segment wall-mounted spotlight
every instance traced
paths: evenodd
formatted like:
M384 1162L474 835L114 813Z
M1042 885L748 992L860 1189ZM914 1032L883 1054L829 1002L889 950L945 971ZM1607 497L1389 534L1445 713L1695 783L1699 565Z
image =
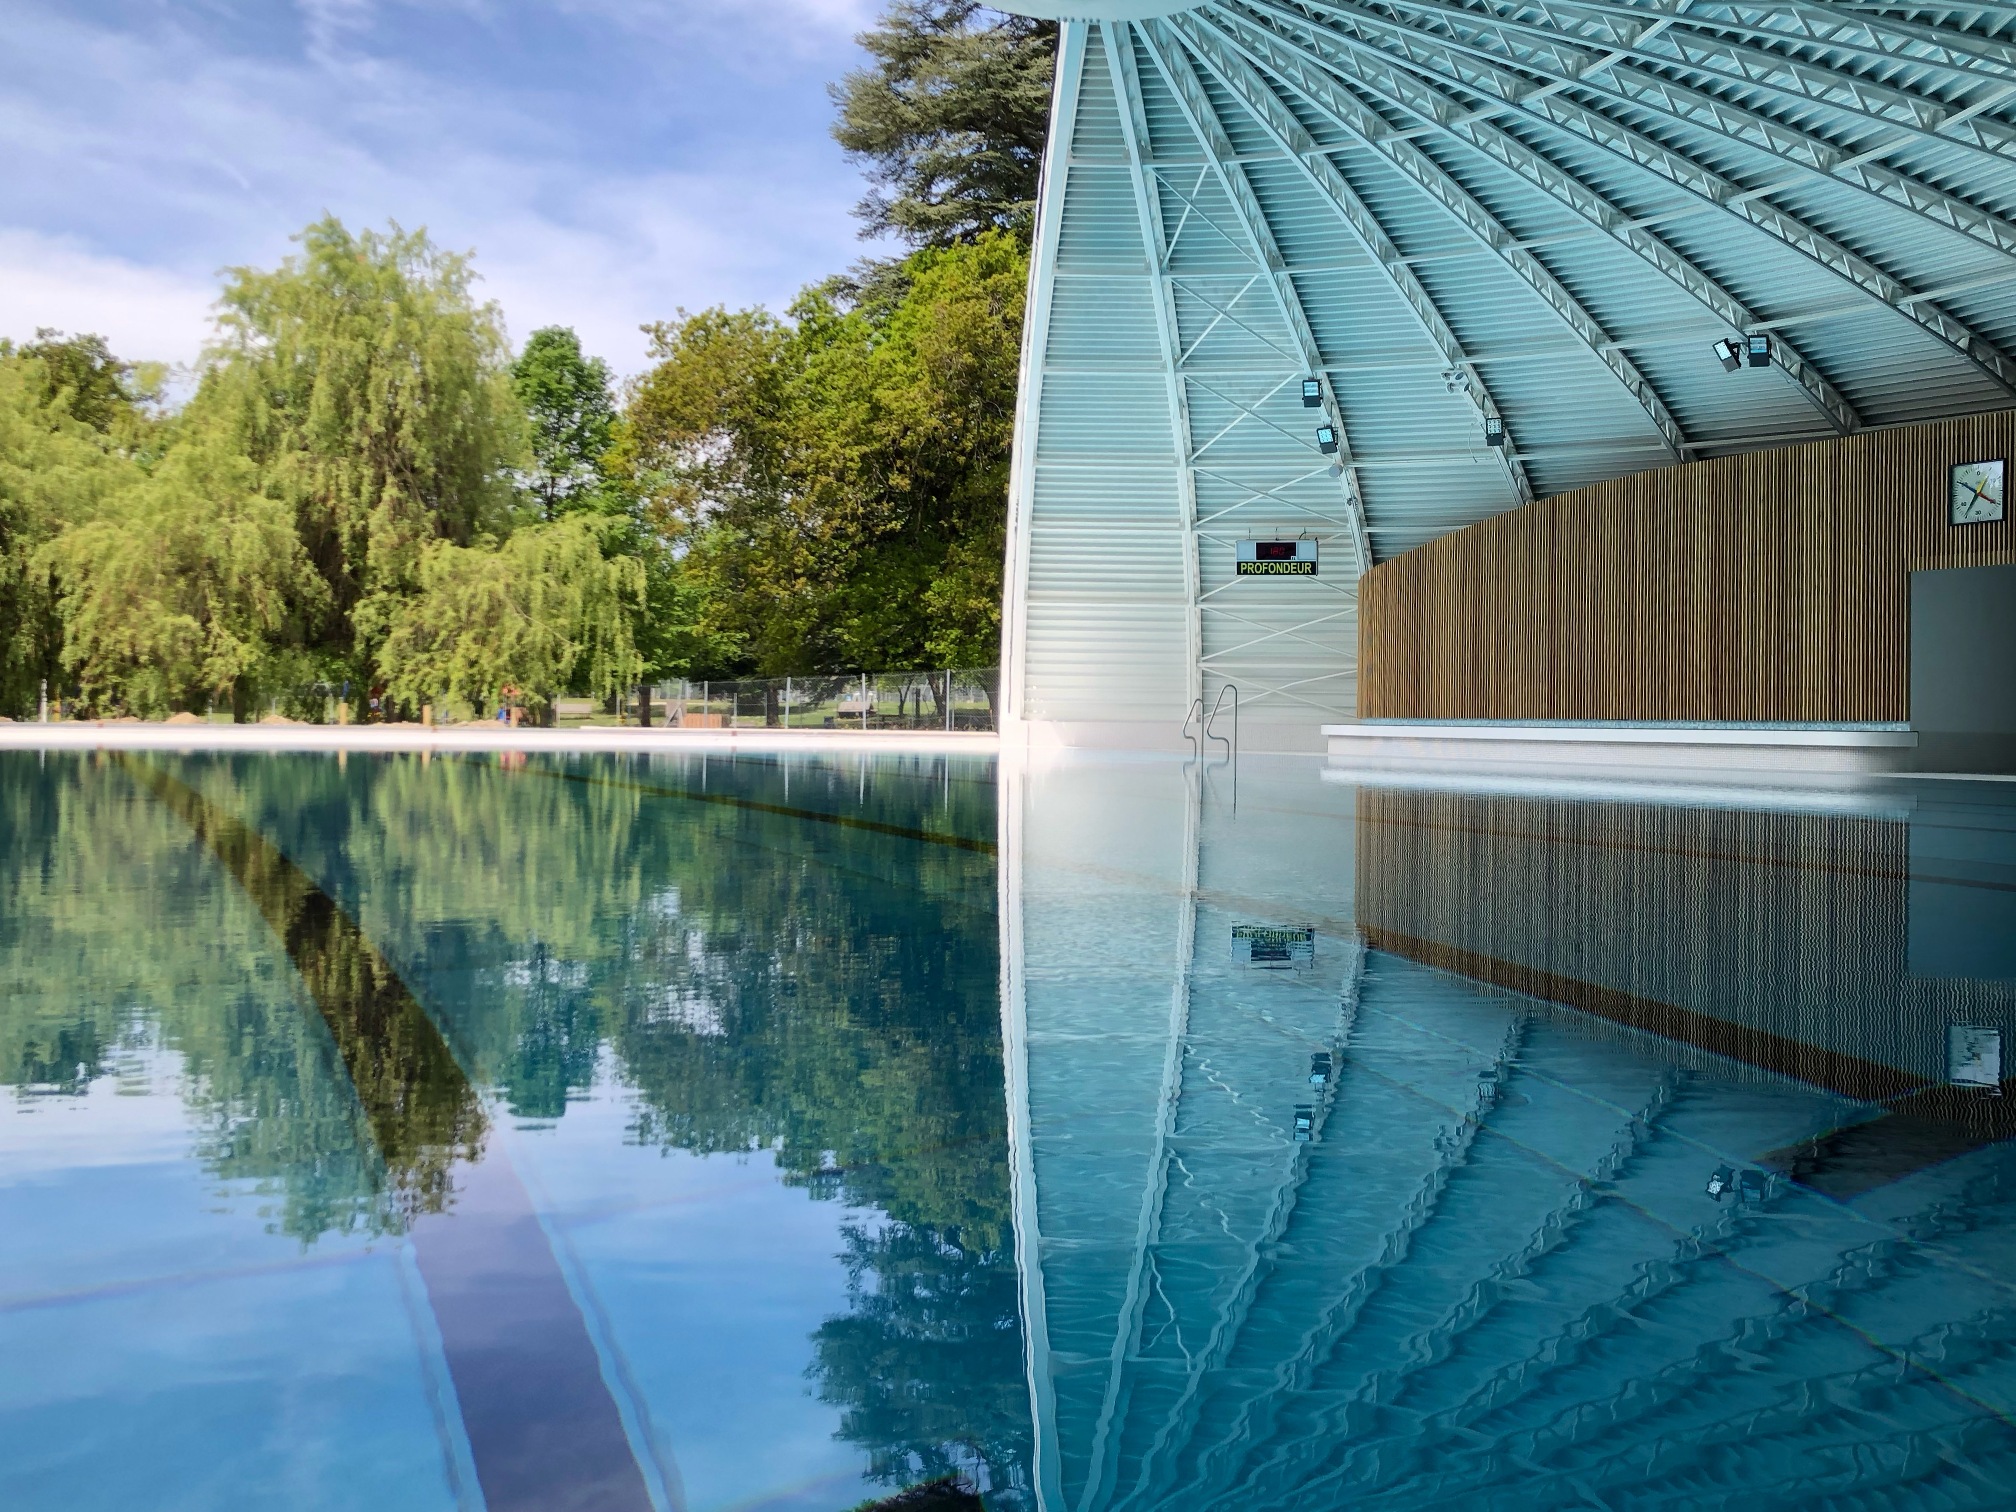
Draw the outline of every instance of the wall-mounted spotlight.
M1301 385L1301 398L1304 408L1316 408L1321 406L1323 394L1321 381L1317 378L1304 378Z
M1727 373L1735 371L1742 365L1742 350L1736 342L1724 339L1714 343L1713 351Z
M1442 380L1448 393L1452 395L1467 393L1471 385L1470 374L1465 370L1458 368L1449 368L1442 373Z
M1317 427L1315 434L1320 453L1327 455L1336 454L1340 448L1335 426L1325 424Z
M1746 342L1746 352L1748 365L1753 368L1763 368L1771 366L1773 355L1773 346L1769 335L1760 333L1748 336Z
M1506 444L1506 431L1501 417L1494 415L1485 417L1484 430L1486 445L1503 448Z

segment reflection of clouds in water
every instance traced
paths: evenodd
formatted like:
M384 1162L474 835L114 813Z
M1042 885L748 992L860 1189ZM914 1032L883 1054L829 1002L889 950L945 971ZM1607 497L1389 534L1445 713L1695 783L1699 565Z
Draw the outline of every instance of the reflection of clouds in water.
M589 968L585 962L551 957L542 953L529 958L507 963L503 966L502 977L506 986L520 989L545 986L579 990L589 984Z
M682 985L669 985L639 995L639 1019L646 1025L674 1027L702 1037L717 1038L724 1036L726 1031L722 1008L697 989Z

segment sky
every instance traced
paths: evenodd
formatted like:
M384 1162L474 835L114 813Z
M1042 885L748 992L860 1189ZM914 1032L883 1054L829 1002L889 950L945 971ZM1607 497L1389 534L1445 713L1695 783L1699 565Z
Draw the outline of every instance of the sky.
M514 346L541 325L570 325L621 374L646 365L641 323L718 303L783 305L798 288L878 249L858 241L851 211L866 185L827 133L834 113L825 86L865 60L852 37L873 22L878 0L0 0L0 337L30 338L38 326L103 334L121 357L189 364L200 354L223 267L274 265L290 251L289 237L327 211L352 225L424 227L440 246L474 253L479 295L501 305Z

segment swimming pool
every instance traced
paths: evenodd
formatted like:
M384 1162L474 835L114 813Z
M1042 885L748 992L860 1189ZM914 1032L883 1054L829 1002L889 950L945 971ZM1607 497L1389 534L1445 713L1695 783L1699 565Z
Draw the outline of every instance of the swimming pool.
M956 1473L999 1508L2002 1506L2016 1461L2016 1179L2002 1048L2016 1020L2016 812L2005 787L1912 783L1807 791L1397 779L1248 756L1233 770L1143 757L1011 763L961 756L390 756L0 752L0 1451L10 1507L841 1508Z

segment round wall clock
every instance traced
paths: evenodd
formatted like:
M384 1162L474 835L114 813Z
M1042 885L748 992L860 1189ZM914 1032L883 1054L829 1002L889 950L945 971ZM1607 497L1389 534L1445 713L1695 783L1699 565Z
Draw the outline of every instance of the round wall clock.
M2005 461L2000 459L1954 464L1950 471L1949 494L1949 525L2002 521L2005 511Z

